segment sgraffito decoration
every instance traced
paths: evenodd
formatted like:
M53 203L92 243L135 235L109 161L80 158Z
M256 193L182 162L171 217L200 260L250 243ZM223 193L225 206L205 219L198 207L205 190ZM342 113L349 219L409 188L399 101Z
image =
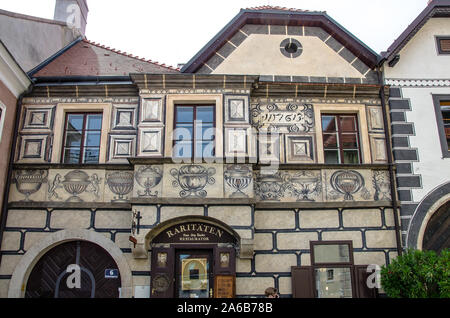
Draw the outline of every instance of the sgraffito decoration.
M143 187L145 191L138 190L137 193L139 197L155 197L158 195L158 191L154 191L153 194L151 189L157 186L160 182L163 176L161 169L159 167L151 166L141 166L136 170L135 175L135 179L139 186Z
M25 199L21 201L27 202L31 201L29 197L33 194L37 192L41 187L44 182L47 182L48 171L44 170L17 170L14 174L14 178L12 179L12 183L15 183L17 189L21 194L25 195Z
M230 194L230 198L240 197L250 197L243 191L250 185L252 181L252 173L248 166L241 165L229 165L224 173L224 178L228 185L236 191Z
M286 133L310 132L314 126L314 116L313 105L304 103L303 104L291 102L293 103L259 103L252 105L251 114L253 127L259 130L261 129Z
M320 171L316 172L312 171L304 170L299 172L292 175L287 174L282 178L286 181L285 188L291 191L293 195L297 196L297 201L306 201L312 202L316 200L311 197L316 195L320 195L322 190L321 181L321 176Z
M353 194L357 193L357 192L363 188L365 183L364 179L360 173L356 171L352 170L340 170L333 173L330 180L330 183L333 189L339 193L344 195L344 200L346 201L350 200L354 200Z
M48 198L52 200L53 196L56 200L62 199L57 192L58 189L62 188L66 189L64 190L71 195L65 202L80 202L84 201L78 196L86 191L87 192L93 193L96 199L100 199L100 186L101 180L95 172L90 176L85 172L81 170L73 170L66 174L63 179L59 172L53 180L48 189Z
M114 198L110 201L115 202L127 202L128 198L126 195L130 193L133 189L133 173L125 171L118 171L114 172L106 174L106 183L112 192L118 196Z
M175 188L179 186L183 189L179 192L180 197L185 198L183 197L196 196L202 198L207 197L207 192L204 188L209 184L210 185L214 184L215 182L214 176L216 172L216 169L212 167L206 168L200 165L196 165L185 165L178 169L174 168L170 170L170 174L176 179L172 181L172 186Z

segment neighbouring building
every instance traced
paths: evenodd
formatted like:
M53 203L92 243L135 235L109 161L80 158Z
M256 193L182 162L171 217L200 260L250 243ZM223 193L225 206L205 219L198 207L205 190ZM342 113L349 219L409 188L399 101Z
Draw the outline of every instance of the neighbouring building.
M440 250L450 247L450 229L449 225L450 207L450 33L450 0L435 0L429 2L427 6L420 14L395 41L384 54L384 81L390 87L390 110L393 150L396 166L396 174L399 200L401 201L401 223L403 244L405 248Z
M6 297L263 297L266 287L277 287L282 297L374 297L377 291L366 286L368 264L386 265L401 251L391 156L387 100L390 92L383 84L378 65L380 57L325 13L273 7L256 7L242 10L180 70L134 57L83 39L75 40L31 72L35 87L24 98L16 135L13 171L1 251L0 296ZM68 278L78 273L82 278L81 289L68 284Z
M0 158L0 171L2 171L0 179L0 206L2 206L4 198L5 186L8 182L8 174L6 173L9 169L10 155L13 142L14 126L16 119L17 104L21 99L21 95L27 91L31 84L31 80L22 69L2 41L0 39L0 152L2 155Z

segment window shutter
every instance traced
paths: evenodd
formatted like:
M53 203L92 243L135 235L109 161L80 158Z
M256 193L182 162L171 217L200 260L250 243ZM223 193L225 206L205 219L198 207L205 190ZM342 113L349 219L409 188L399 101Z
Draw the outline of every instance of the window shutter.
M377 296L377 288L369 288L367 285L367 278L373 273L369 272L368 274L367 269L368 265L358 265L356 266L355 267L355 274L356 284L355 282L356 290L356 297L359 298L376 298Z
M440 47L440 51L443 53L450 53L450 39L442 39L439 41Z
M291 267L292 284L292 288L293 298L315 298L314 285L314 275L313 267L309 266L304 266L300 267Z

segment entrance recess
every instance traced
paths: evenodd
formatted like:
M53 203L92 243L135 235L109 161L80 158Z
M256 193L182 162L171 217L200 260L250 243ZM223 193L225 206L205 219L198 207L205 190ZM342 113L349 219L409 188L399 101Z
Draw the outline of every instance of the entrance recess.
M218 297L222 298L235 296L235 268L236 248L238 244L238 240L231 231L220 225L212 223L210 219L189 219L191 220L165 226L151 241L151 297L158 298L203 298Z
M101 247L93 243L82 241L71 241L59 245L53 248L44 255L37 263L32 270L27 283L25 295L26 298L118 298L121 285L120 273L117 265L111 256ZM78 275L75 268L79 269L79 279L73 275ZM73 283L79 280L79 285Z

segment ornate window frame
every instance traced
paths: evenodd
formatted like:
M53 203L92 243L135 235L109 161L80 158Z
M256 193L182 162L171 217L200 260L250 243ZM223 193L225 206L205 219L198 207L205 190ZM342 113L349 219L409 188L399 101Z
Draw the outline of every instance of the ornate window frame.
M366 105L362 104L349 105L345 104L315 104L314 107L315 114L316 132L317 158L317 162L320 164L325 164L324 155L324 151L322 135L322 127L321 118L322 114L330 113L339 114L356 114L358 121L360 138L361 164L371 164L372 160L370 146L369 134L366 110Z
M223 158L223 94L213 94L208 95L192 94L186 95L182 94L175 94L171 95L167 95L166 101L165 140L164 156L172 159L172 151L174 123L175 104L189 104L206 105L211 104L215 105L215 127L216 131L215 140L215 154L214 158Z
M62 158L61 154L63 149L64 135L64 124L66 113L70 112L73 113L78 112L82 113L89 112L100 112L103 114L101 140L100 147L99 164L106 163L107 159L108 137L111 119L112 103L61 103L57 105L56 110L54 126L55 127L54 134L53 148L52 152L51 161L53 163L60 163Z

